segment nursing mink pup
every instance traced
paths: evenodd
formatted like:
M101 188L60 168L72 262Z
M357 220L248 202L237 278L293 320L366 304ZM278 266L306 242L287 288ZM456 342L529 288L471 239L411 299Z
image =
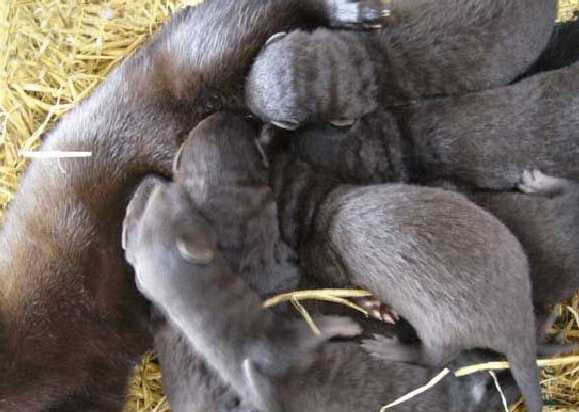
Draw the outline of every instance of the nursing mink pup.
M577 216L575 183L536 172L521 173L527 168L540 167L560 175L577 178L576 161L577 148L574 124L578 120L568 110L577 94L575 84L577 69L575 65L550 73L546 73L523 80L521 84L457 98L448 98L397 109L393 114L380 110L359 120L349 128L315 125L304 127L294 136L293 149L317 172L327 172L337 182L363 184L394 181L438 182L443 177L457 181L470 198L495 214L514 231L530 254L535 303L538 319L539 338L550 321L548 314L551 306L573 295L579 285L575 261ZM311 199L310 210L315 210L320 199L333 185L319 185L320 179L294 169L293 164L289 162L297 187L296 193L284 197L291 211L282 222L282 233L296 246L300 241L294 220L305 215L293 202ZM471 187L517 188L523 175L528 177L536 174L545 184L545 178L561 191L543 187L535 191L545 196L537 197L514 193L478 192ZM538 117L513 122L515 113L534 113ZM551 50L573 50L566 45L552 41ZM561 277L555 286L550 276L554 268ZM497 153L482 154L481 148L492 150L498 146ZM471 403L482 403L484 408L484 399L470 399ZM456 155L464 160L460 164L453 161ZM567 153L559 152L557 147L569 148ZM427 115L434 108L434 122ZM541 130L550 136L546 143ZM504 139L504 135L513 136L513 140ZM516 393L513 385L509 385L511 393ZM562 120L568 118L571 128ZM506 145L512 149L505 153ZM481 139L472 139L473 134Z
M321 31L312 33L294 32L283 38L276 38L265 47L253 66L247 82L247 102L257 116L287 129L287 119L281 119L268 112L282 112L295 121L290 130L307 121L327 121L346 126L345 117L357 122L350 127L365 135L370 133L361 129L372 126L374 132L381 128L382 144L398 157L387 162L402 162L410 180L417 183L448 180L475 188L514 189L523 170L536 168L549 175L579 180L579 167L576 159L579 154L579 114L574 108L579 102L579 63L527 77L512 85L475 93L416 100L384 112L389 106L377 99L388 94L382 80L368 67L374 64L372 60L364 60L354 52L347 53L354 33ZM356 174L358 166L363 170L374 166L374 156L371 151L341 166ZM341 133L328 125L322 129L317 125L303 127L301 133L307 132L313 137L319 133L338 136L348 134L349 127ZM572 55L573 45L562 37L562 43L553 43L547 54L558 54L557 50L566 50L565 56ZM378 98L370 99L369 87L380 89ZM323 157L324 149L336 153L336 149L321 147L315 150ZM276 97L278 88L292 103ZM329 37L332 41L322 42L318 37ZM385 64L376 70L386 70L389 65ZM371 126L358 126L359 121ZM366 161L364 155L370 156L371 161Z
M311 27L377 24L385 8L380 2L335 0L239 0L211 0L195 8L188 8L177 14L150 43L124 62L91 96L65 116L45 139L42 150L91 151L93 155L90 159L68 159L61 162L65 175L53 160L32 161L6 214L0 237L0 373L0 410L5 411L117 411L122 409L127 378L133 364L150 344L148 305L136 290L130 268L124 260L121 245L121 225L128 199L144 175L151 173L170 175L172 162L178 145L200 120L222 107L245 110L243 84L251 63L267 39L280 30Z
M278 399L276 388L270 381L287 375L289 368L307 368L311 363L311 353L317 346L337 334L346 336L359 334L360 328L347 318L325 317L317 319L322 332L318 335L312 333L302 320L282 322L273 313L262 309L261 300L227 265L217 246L216 234L200 212L196 210L183 187L176 184L157 184L151 189L147 180L137 192L129 207L124 229L124 242L127 259L135 268L138 287L184 334L192 345L204 358L210 367L217 369L225 381L250 404L260 410L281 411L285 409Z
M268 149L271 157L271 181L278 204L280 224L285 241L298 250L301 266L305 273L325 285L340 287L355 285L369 291L379 300L389 305L415 328L422 345L403 345L397 342L382 339L366 342L364 346L378 357L392 361L401 361L440 366L451 361L464 349L489 348L506 355L513 366L513 372L531 410L540 410L542 404L536 366L535 328L527 259L519 242L503 224L459 194L439 189L397 184L362 186L345 185L338 176L318 173L284 147L292 136L274 137ZM504 302L513 302L507 311Z
M380 358L440 366L454 359L463 348L489 348L505 354L511 365L511 369L525 397L529 410L540 411L542 406L535 362L535 326L526 257L518 241L503 225L460 197L455 198L447 193L391 184L390 186L334 190L321 205L309 240L300 247L302 261L308 272L335 286L357 285L369 291L381 301L388 304L414 327L422 343L413 347L378 338L364 344L367 349ZM509 302L506 316L504 302ZM313 258L323 252L323 258Z
M265 244L280 242L271 191L267 185L267 171L262 165L254 141L259 136L256 127L238 116L221 113L202 121L192 132L175 159L175 183L171 184L151 177L141 185L129 206L125 222L124 243L128 260L136 267L138 287L169 317L169 323L159 329L156 342L162 349L161 363L172 407L176 411L189 410L194 406L204 410L243 411L256 407L260 410L323 411L329 409L347 412L375 409L425 382L436 371L422 367L374 360L355 343L331 343L293 359L289 372L276 374L272 386L270 377L248 391L244 386L256 380L252 371L243 375L244 356L262 353L273 343L282 344L282 353L264 358L282 370L283 361L304 345L292 339L320 342L325 336L284 334L282 341L270 341L271 335L262 335L263 328L292 329L291 324L306 328L304 322L276 316L275 325L270 324L271 314L261 310L254 289L265 295L269 292L273 250ZM424 410L447 411L448 386L445 382L425 396L401 405L401 410ZM340 320L340 331L359 331ZM229 265L239 268L239 274L230 271ZM304 358L314 362L304 369ZM322 319L321 328L328 322ZM216 353L224 359L215 359Z
M198 228L189 235L189 242L198 237L205 238L204 242L195 241L196 246L202 246L223 244L233 257L234 251L238 251L237 258L229 260L235 265L243 256L247 264L245 268L254 267L263 267L261 262L268 261L267 256L271 254L271 250L263 246L264 242L269 241L275 244L276 234L275 221L268 212L268 207L263 207L272 201L271 196L267 195L268 189L265 185L266 173L259 161L259 157L253 140L257 135L254 127L244 123L242 119L230 115L220 114L203 122L193 131L177 157L175 164L176 168L175 176L177 184L181 186L179 190L173 190L181 193L180 195L151 197L150 195L138 201L137 206L145 201L149 202L146 209L150 212L130 209L127 218L128 225L134 227L133 232L140 233L134 228L139 228L141 224L137 224L133 222L135 215L140 215L149 222L139 229L142 237L144 232L153 237L164 237L158 233L170 232L170 234L189 229L183 229L183 226L197 227L198 223L191 222L192 216L200 215L209 222L215 220L214 225L218 228L215 233L226 234L230 237L222 244L217 235L211 236L202 235L209 230ZM227 290L232 289L226 285L237 284L233 281L225 283L226 287L210 293L213 288L207 287L202 288L198 285L199 280L191 280L192 273L196 273L195 268L190 269L189 277L166 280L158 276L156 270L146 269L148 282L155 285L147 288L145 292L151 294L153 301L164 302L170 305L176 304L174 308L184 320L181 322L190 322L199 317L211 320L191 330L190 333L211 336L219 328L221 323L231 329L231 325L244 324L245 321L235 321L236 316L246 316L247 310L239 310L233 302L244 300L238 296L237 298L229 296ZM338 202L334 200L343 198L337 194L332 200L332 193L343 190L339 188L329 193L329 201L321 200L321 206L318 212L318 221L323 223L328 220L323 211L330 210L338 204L340 212L348 219L339 219L335 222L345 222L357 228L358 233L363 232L366 236L372 231L364 226L365 230L359 229L364 223L360 216L368 216L370 220L383 220L384 216L380 212L380 207L376 207L370 196L359 196L352 194L351 198L365 205L360 213L352 211L360 211L359 203L354 209L348 209L348 201ZM343 268L343 263L336 264L336 256L328 257L328 252L336 253L336 248L313 244L317 239L305 244L304 248L313 247L311 254L317 256L315 262L307 261L303 264L317 273L316 268L330 265L335 267L321 271L323 276L339 265ZM534 332L532 324L532 309L530 303L530 294L528 284L528 274L523 271L522 286L527 285L527 305L520 305L519 286L507 288L510 292L515 291L515 297L507 298L519 300L514 306L521 309L522 316L527 316L531 318L519 319L513 322L518 325L526 324L530 333L530 341L534 342ZM205 372L209 376L204 379L210 379L211 375L205 371L195 373L195 369L181 376L176 376L171 369L178 367L182 360L177 363L173 362L161 365L172 377L171 385L169 391L176 386L184 390L200 380ZM402 360L420 362L424 362L424 359L419 359L419 349L415 347L404 347L388 341L388 356L395 355L394 360ZM307 372L307 378L302 376L298 379L292 374L293 379L288 378L284 379L283 392L286 396L289 410L295 410L296 400L302 398L296 396L292 389L296 384L298 388L302 388L303 381L310 382L312 371ZM411 204L416 208L423 208L434 214L444 208L444 200L451 203L447 196L452 193L436 189L423 188L419 190L435 193L442 196L431 204L412 200ZM413 190L419 189L411 186L393 185L378 187L368 187L368 193L373 189L379 192L384 189L391 189L391 193L379 202L380 206L391 202L396 205L397 201L391 199L401 194L405 196L404 190ZM526 269L526 261L518 244L503 227L498 233L506 234L506 240L492 242L487 239L482 242L484 245L495 244L497 249L503 250L508 249L509 242L513 244L523 265ZM161 255L157 253L151 253L151 246L143 248L139 255L146 261L152 260L162 262L166 259L170 260L161 266L165 267L173 267L171 262L176 258L171 253L166 252ZM265 229L259 232L258 237L247 237L248 231L243 231L244 226L239 224L239 221L245 222L254 229L250 232L259 229L250 221L252 216L256 217L263 216L271 216L263 220L256 219ZM401 378L408 383L407 390L419 385L418 381L411 380L408 376L413 376L412 367L406 368L406 365L399 365ZM386 399L392 398L393 392L364 393L368 402L382 402ZM179 210L183 208L190 211L186 213L180 212L181 218L176 220L180 223L173 229L168 229L171 218L165 217L169 210ZM210 341L214 347L221 348L220 352L224 353L223 344L235 348L238 342L234 339L221 339L214 337ZM217 368L217 374L227 381L228 371L223 369L234 367L230 365L241 365L241 359L233 363L230 359ZM370 247L363 249L368 251L377 250L384 256L393 257L380 241L375 242L372 237ZM230 306L236 308L225 311L228 316L218 317L211 311L205 312L205 308L216 304L216 309ZM190 398L186 391L179 397L177 393L173 396L180 399L179 405L185 409L191 403ZM181 247L189 258L197 256L214 256L211 252L199 254L195 249ZM471 229L466 231L460 230L454 231L448 229L463 241L472 237ZM339 357L331 358L331 352L327 352L331 360L331 368L339 367L346 360ZM315 410L316 405L323 410L327 408L327 404L317 404L311 398L307 402L309 410ZM385 342L381 341L379 347L374 343L366 343L365 347L383 353L383 346ZM334 391L345 391L344 386L339 379L335 379L332 387ZM301 164L296 168L295 164L285 170L297 172L298 177L305 166ZM189 307L191 299L204 302L200 307L194 310ZM449 227L449 221L438 219L439 215L431 218L442 226ZM368 287L369 283L356 278L355 284L364 284L370 290L374 291L381 286ZM411 301L411 306L419 305L420 293L411 293L416 301ZM224 294L225 302L232 301L228 305L216 298L212 293L219 293ZM381 382L383 387L391 390L388 377L384 376ZM471 211L467 213L469 224L472 224L472 218L482 211L478 210L474 213ZM487 288L493 288L493 281L484 276L482 284L487 284ZM187 344L182 342L176 353L182 353L188 349ZM184 286L183 282L197 283L197 287L191 290ZM498 274L505 278L504 273L517 273L517 271L506 268ZM387 225L375 225L378 231L386 233ZM338 259L349 263L347 253L341 253ZM479 310L472 297L464 297L471 305L475 306L475 310ZM418 254L406 254L420 260L420 246L417 241ZM295 211L304 211L304 215L308 215L309 208L296 207ZM477 322L476 316L470 313L466 317L472 322ZM231 247L229 239L238 239L237 247ZM467 243L475 250L482 251L484 247ZM343 410L358 410L359 406L349 405ZM324 279L325 284L336 284L336 279ZM478 257L487 265L490 260L489 256ZM354 230L337 231L344 234L347 238ZM440 240L435 236L433 241L437 247L441 247ZM358 389L350 387L348 394L353 396ZM323 232L316 228L315 233L333 234L332 230ZM218 281L222 276L216 276L209 282L223 283ZM487 229L494 226L486 221L482 226ZM162 294L166 290L171 291L170 299ZM487 404L482 404L489 406L491 401L496 401L496 398L488 397ZM370 364L377 361L366 359L362 365ZM436 305L426 304L432 312L436 309ZM451 262L456 263L459 271L465 269L457 263L455 258ZM396 263L399 270L404 271L404 264ZM179 250L179 243L175 239L173 248ZM445 316L438 316L438 322L444 323ZM198 351L197 356L203 356L207 349ZM449 259L443 259L439 251L438 259L445 263ZM493 253L492 259L500 258L500 253ZM146 229L147 225L160 228L158 230ZM302 232L299 220L296 225L298 232ZM453 211L462 210L457 205L453 204ZM497 230L491 230L490 236L497 236ZM214 390L221 393L223 383ZM254 275L249 277L257 280L256 285L262 284ZM368 260L368 252L362 254L364 260ZM445 290L449 296L453 294L447 286ZM405 224L397 217L396 223L400 225ZM472 293L480 293L480 283L478 287ZM185 355L183 360L193 355L196 351L192 351L190 355ZM415 219L417 215L410 210L409 214ZM500 335L500 332L494 331L490 336ZM284 164L279 158L275 164L280 165ZM261 235L269 230L273 235ZM354 275L358 275L364 271L353 271ZM364 213L365 208L370 208L372 212ZM287 192L285 197L281 196L285 200L290 199ZM324 175L316 174L317 179L321 179ZM343 247L337 249L337 253L344 251ZM399 305L393 304L394 309L399 310ZM402 316L408 316L407 312L401 311ZM457 203L464 206L465 199ZM456 305L461 303L453 300L452 304ZM384 263L381 263L380 270L384 269ZM384 299L391 304L393 299ZM514 277L516 281L520 281L521 277ZM184 397L190 399L186 402L182 401ZM510 256L503 261L510 262ZM473 328L480 334L480 328ZM535 357L533 349L531 362ZM495 298L500 302L504 297ZM427 244L426 250L433 247ZM267 257L259 258L260 253ZM404 287L400 287L395 290L404 290ZM246 251L254 249L253 254ZM360 367L361 371L369 366ZM139 249L133 246L133 252ZM467 270L473 270L469 264ZM423 272L432 273L432 269ZM400 236L396 236L397 241L400 241ZM377 280L372 284L382 283ZM500 290L505 289L501 283ZM531 188L531 182L528 182L528 187ZM424 225L427 229L432 225ZM355 252L347 252L357 256ZM452 283L446 281L445 286ZM505 339L510 343L513 339ZM304 397L303 403L309 398ZM348 276L343 271L341 275ZM247 287L244 293L249 293ZM524 298L526 291L522 290ZM437 391L436 396L442 396ZM410 206L404 205L405 210ZM430 290L434 289L429 283ZM296 186L289 186L290 190ZM169 238L176 237L169 234ZM254 336L250 332L247 336ZM357 395L353 399L360 399ZM457 283L464 282L459 279ZM380 249L375 247L380 244ZM492 304L493 307L501 306ZM460 329L464 326L461 322ZM288 212L287 208L282 212ZM464 253L460 254L464 259ZM385 365L393 365L391 362ZM296 382L302 382L299 386ZM203 301L208 300L211 304ZM215 382L220 383L218 378ZM213 237L211 241L206 240ZM302 201L307 195L301 198ZM286 187L282 183L281 187ZM459 199L459 195L454 195ZM388 261L388 257L383 258ZM261 276L265 276L262 271ZM381 292L376 294L381 296ZM187 303L177 303L183 301ZM454 356L450 355L450 360ZM180 410L178 405L176 410ZM247 241L251 242L244 245ZM401 229L401 232L407 232ZM166 352L171 349L165 349ZM443 399L446 400L446 394ZM233 408L238 406L229 406ZM347 187L344 191L348 191Z
M267 181L267 170L262 166L254 141L257 136L257 129L238 116L221 113L202 121L192 132L177 156L175 163L175 183L168 183L149 177L139 188L128 208L124 226L123 242L128 260L135 267L137 283L141 292L150 298L184 336L187 343L177 341L168 330L162 336L178 344L177 354L187 351L181 363L160 364L171 377L172 406L176 411L190 409L195 400L189 397L186 383L208 382L207 390L218 399L225 399L231 408L252 406L260 410L325 410L329 407L342 411L362 411L369 407L378 408L383 400L404 390L404 382L411 384L413 378L424 378L429 370L410 366L397 374L403 379L395 384L378 383L371 388L362 378L354 385L351 377L377 370L381 366L353 345L332 346L318 353L315 348L334 334L353 335L361 330L347 318L317 317L316 322L322 331L321 337L313 334L302 320L283 318L261 308L261 300L243 279L252 279L262 294L271 274L273 251L266 243L277 243L277 220L270 210L275 207ZM223 384L229 384L243 401L239 405L223 396ZM431 406L442 411L447 398L438 394ZM200 355L211 368L204 370L194 362ZM335 368L357 364L355 370L348 369L336 375ZM215 370L223 382L211 380L209 369ZM183 371L182 362L189 363L193 361L191 370ZM338 399L343 391L347 391L348 403ZM173 378L177 366L183 375ZM241 271L239 275L231 270L229 264ZM175 387L182 388L183 394L173 392ZM167 343L157 340L163 347Z
M225 112L220 112L204 120L194 128L176 156L173 167L174 180L187 192L195 208L204 216L215 231L220 252L233 272L239 275L262 297L266 297L277 291L294 289L299 279L295 253L282 241L279 230L277 207L269 182L269 174L256 145L256 140L261 126L254 122L249 122L237 115Z
M255 136L255 129L234 116L220 114L202 123L192 134L175 161L176 179L187 191L188 195L206 216L211 216L220 232L229 236L224 245L234 239L243 240L234 247L226 247L231 252L245 248L238 246L249 239L247 235L259 227L248 224L253 230L243 231L244 225L240 225L238 220L248 221L248 216L268 215L263 233L270 231L274 235L258 237L256 249L252 244L244 245L268 256L271 249L263 246L264 239L276 239L276 230L270 207L263 207L263 203L271 205L271 197L266 196L268 190L265 186L265 174L253 142ZM204 402L213 402L217 399L225 399L226 406L209 405L214 408L222 407L231 411L246 407L238 404L238 395L224 384L220 375L205 367L196 352L176 332L167 326L163 332L164 336L156 342L161 345L166 356L174 357L184 356L162 364L164 373L172 377L168 387L169 393L173 393L171 400L176 399L180 402L171 402L176 411L190 407L193 402L209 407ZM544 181L545 176L535 173L526 175L526 190L542 191L551 196L559 192L564 193L562 189L571 183L559 180ZM384 390L372 395L365 393L366 399L379 403L403 393L404 385L398 391L390 388L391 377L385 376L379 380L383 385ZM399 365L400 382L406 382L406 389L417 386L422 382L408 378L414 376L413 371L423 370ZM344 348L341 352L345 358L333 357L328 348L326 362L331 362L332 367L340 367L343 362L361 355L353 355ZM466 409L462 406L455 410L489 410L491 402L495 401L498 408L498 397L486 394L485 399L476 399L479 409ZM263 261L272 261L266 258L258 259L256 253L241 252L242 256L246 254L252 258L246 258L245 268L261 267ZM205 383L205 391L195 396L190 392L200 380ZM344 392L346 390L337 378L330 386L335 391ZM249 276L254 282L256 288L268 283L267 279ZM509 383L508 390L510 400L518 393L513 383ZM360 370L366 370L373 361L363 357L364 361ZM462 390L467 386L459 380L453 380L448 385L452 389L455 381ZM307 402L309 410L314 410L312 405L313 401L305 396L301 402ZM292 385L284 386L284 393L293 394ZM235 309L226 321L232 323L233 315L240 312ZM191 360L193 367L184 371L181 365L189 364ZM450 407L461 405L456 399L456 394ZM436 397L447 398L445 393L436 392ZM165 338L178 344L176 349L172 344L166 343ZM508 196L518 196L524 199L530 196L510 194ZM357 410L355 406L347 406L345 410ZM228 209L234 218L224 215ZM287 396L292 399L290 406L295 404L294 396ZM169 210L171 205L165 205L161 210ZM241 134L247 136L244 146ZM231 204L227 208L219 203ZM353 389L347 396L357 393ZM180 374L172 369L179 367ZM532 174L538 179L529 179ZM300 381L312 379L302 377ZM235 264L235 258L229 261ZM168 220L158 219L164 223ZM240 209L243 213L235 212ZM486 384L486 380L479 380ZM332 348L339 347L333 344ZM479 360L486 359L474 357Z
M579 184L574 181L548 176L536 170L529 171L523 175L519 188L531 196L515 192L484 192L470 191L465 194L473 201L499 218L521 242L529 258L533 291L533 297L539 337L544 336L554 320L551 316L555 305L572 297L579 289L579 257L577 253L579 249Z
M514 189L509 191L479 190L463 182L433 181L428 184L462 192L472 201L492 213L508 227L521 242L529 258L533 288L533 299L537 315L539 336L543 335L542 331L548 324L550 307L573 296L579 288L579 279L577 250L579 246L579 213L576 181L548 175L539 170L531 170L520 173L518 179L512 178ZM394 181L412 182L411 172L414 161L403 155L404 137L392 126L396 124L391 114L378 111L371 116L364 118L348 129L321 125L306 127L291 137L291 150L316 173L323 173L342 183L355 184L373 184ZM300 190L309 191L309 197L315 199L317 195L315 190L311 190L310 179L316 181L317 177L303 177L288 161L287 172L277 174L294 176L294 186ZM281 230L285 237L295 244L300 239L295 239L295 215L298 211L294 210L282 219ZM520 166L541 164L541 158L524 161ZM555 164L544 162L552 165L551 169L570 171ZM532 196L520 192L520 188L534 191ZM289 199L303 198L297 190ZM514 173L516 167L506 166ZM513 161L519 160L515 153ZM315 135L319 140L312 140ZM279 168L286 167L280 163Z
M335 157L329 156L329 158L325 159L320 158L320 160L325 160L326 162L330 162L335 161ZM358 173L359 174L364 170L369 170L372 168L370 167L368 168L356 169L354 173ZM527 199L530 197L523 195L513 195L519 197L522 199ZM337 148L340 146L338 145L337 144L335 149L334 147L334 152L338 152L341 150ZM377 176L370 176L371 178L378 179L382 178L381 176L375 177ZM480 410L487 410L484 405L483 403L482 409L477 409ZM386 170L382 170L379 172L386 173L388 172ZM351 162L347 164L349 165L348 166L352 167L352 163ZM308 144L309 143L313 142L311 140L307 140ZM383 169L388 169L382 165L381 164L382 168ZM462 409L459 408L455 410L465 410L467 409ZM513 389L515 388L510 388L515 392L516 394L516 390ZM316 146L316 142L312 144ZM371 144L367 146L371 148ZM329 147L332 145L329 145L325 147ZM368 163L372 163L371 160L370 162L366 162ZM370 175L371 173L373 171L370 171ZM336 143L337 141L332 142ZM370 153L368 152L363 152L366 153ZM305 140L307 139L303 139L301 140ZM195 163L190 163L193 164Z
M0 304L0 362L4 378L0 384L0 400L3 410L31 411L54 410L119 410L124 400L123 393L128 372L139 354L150 344L148 307L134 287L130 269L122 257L120 236L122 219L128 199L143 176L149 173L169 174L176 149L194 125L211 113L222 108L245 110L243 82L256 55L267 39L279 31L322 26L343 27L377 25L389 7L376 1L272 0L265 2L249 0L236 1L212 0L200 6L180 12L151 43L120 66L91 97L67 115L47 137L43 150L92 150L93 158L65 160L66 176L51 161L33 161L7 214L0 238L1 255L0 270L4 279ZM527 33L522 38L520 59L510 61L507 72L522 72L541 41ZM510 75L487 73L483 68L480 78L495 80L476 82L485 85L500 83ZM534 18L532 31L542 32L533 15L536 10L532 7L518 17L523 21ZM415 56L439 56L439 49L427 48ZM470 21L458 20L455 30L471 26ZM496 44L485 42L487 50L496 50ZM480 6L494 6L495 2L489 0ZM464 51L475 49L465 42ZM417 2L412 6L421 9L422 3Z
M339 125L346 124L380 107L406 105L422 98L462 94L506 85L528 70L547 44L555 21L557 2L552 0L518 0L509 2L437 0L393 0L389 24L384 28L371 33L357 33L319 29L313 32L299 31L278 34L271 39L254 65L249 75L246 99L251 110L262 119L288 129L294 129L304 122L328 121Z

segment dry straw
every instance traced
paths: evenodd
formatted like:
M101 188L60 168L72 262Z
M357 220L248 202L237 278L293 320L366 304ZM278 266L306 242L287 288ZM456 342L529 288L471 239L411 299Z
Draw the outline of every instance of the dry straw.
M346 298L358 298L371 296L367 291L351 289L319 289L291 292L275 296L267 300L263 304L264 308L269 308L283 302L291 302L316 334L320 333L311 316L299 301L314 300L338 303L349 307L368 316L368 312ZM458 378L476 373L487 372L492 376L497 390L502 398L505 410L509 412L504 395L494 371L508 369L510 364L505 361L496 361L462 367L452 373ZM447 367L424 385L413 390L381 408L380 412L393 408L431 389L445 378L451 371ZM579 363L579 356L570 356L554 359L543 359L537 360L537 365L541 367L573 365ZM571 307L567 307L568 311L572 313L575 321L579 323L579 316L576 310Z
M396 407L421 394L430 390L444 379L447 375L451 373L458 378L477 373L488 372L491 376L494 382L495 386L501 397L504 409L508 412L508 407L505 396L494 370L503 370L509 368L509 363L497 361L480 364L471 365L459 368L456 372L452 372L447 368L444 369L424 385L413 390L381 408L380 412L384 412L389 409ZM571 356L554 359L545 359L537 360L538 367L555 366L559 366L571 364L575 364L579 362L579 356Z
M320 331L315 322L307 310L303 306L300 301L305 300L313 300L337 303L348 307L361 313L366 316L369 315L367 311L347 298L357 298L371 296L369 293L361 290L347 289L318 289L316 290L311 290L291 292L275 296L267 300L263 304L263 308L269 308L284 302L291 302L295 308L300 314L315 334L319 335Z
M136 49L166 20L173 11L187 4L195 4L200 0L0 0L0 215L14 194L27 160L17 153L36 149L44 133L68 110L89 94L106 76L117 63ZM126 412L164 412L169 410L161 389L159 369L152 354L147 354L131 382ZM579 411L579 362L571 365L548 366L543 373L543 385L546 397L555 405L549 411ZM570 340L579 341L579 326L574 314L564 309L555 329ZM579 7L579 0L560 0L562 18L568 20ZM575 299L568 307L579 313L579 299Z

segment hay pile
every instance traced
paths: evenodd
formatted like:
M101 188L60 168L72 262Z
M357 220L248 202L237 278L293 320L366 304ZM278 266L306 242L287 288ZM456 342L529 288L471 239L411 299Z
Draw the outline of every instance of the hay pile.
M0 0L0 216L15 192L21 174L26 164L18 154L18 150L30 150L38 147L42 135L64 113L93 90L120 60L131 53L165 21L173 11L185 5L197 3L201 0ZM126 408L127 412L163 412L169 410L161 389L159 369L150 353L144 359L131 383L131 391ZM552 367L544 370L544 388L556 411L579 411L579 364L562 367ZM562 314L557 326L570 339L579 340L579 297L561 310ZM561 0L561 19L569 19L579 7L579 0Z

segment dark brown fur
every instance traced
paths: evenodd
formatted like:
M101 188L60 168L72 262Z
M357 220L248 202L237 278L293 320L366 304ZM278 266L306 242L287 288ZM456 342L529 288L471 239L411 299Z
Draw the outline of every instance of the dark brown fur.
M93 151L92 158L61 161L67 174L62 174L55 161L41 160L32 162L7 213L0 237L0 277L2 281L0 300L0 410L29 412L83 410L118 411L123 403L125 382L132 364L152 341L145 331L148 323L147 306L135 289L130 271L123 258L120 242L121 224L127 200L135 186L146 173L170 174L172 160L178 145L193 126L208 114L222 107L243 109L243 80L253 59L268 37L281 30L343 23L337 18L344 1L305 0L238 0L213 0L179 13L152 42L122 64L93 95L66 116L45 139L42 150ZM369 18L367 2L356 3L364 6L357 17L364 22Z

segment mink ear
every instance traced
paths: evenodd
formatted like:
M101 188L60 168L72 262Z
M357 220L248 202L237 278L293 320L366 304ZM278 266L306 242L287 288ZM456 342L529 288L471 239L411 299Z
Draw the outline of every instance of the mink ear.
M184 143L178 150L173 160L172 171L174 176L180 167L181 161L181 156L183 151L184 145Z
M130 221L130 217L131 216L127 215L124 220L122 228L122 247L124 251L126 251L128 246L128 232L129 226L132 222Z
M176 244L178 250L183 258L187 261L196 264L201 264L205 265L211 263L215 259L216 249L211 240L201 233L183 233L177 237Z
M144 177L141 183L140 183L128 204L126 210L122 228L122 246L125 251L129 247L128 240L129 236L129 232L134 230L138 221L142 216L149 200L154 190L162 185L166 185L166 180L159 176L151 174Z

